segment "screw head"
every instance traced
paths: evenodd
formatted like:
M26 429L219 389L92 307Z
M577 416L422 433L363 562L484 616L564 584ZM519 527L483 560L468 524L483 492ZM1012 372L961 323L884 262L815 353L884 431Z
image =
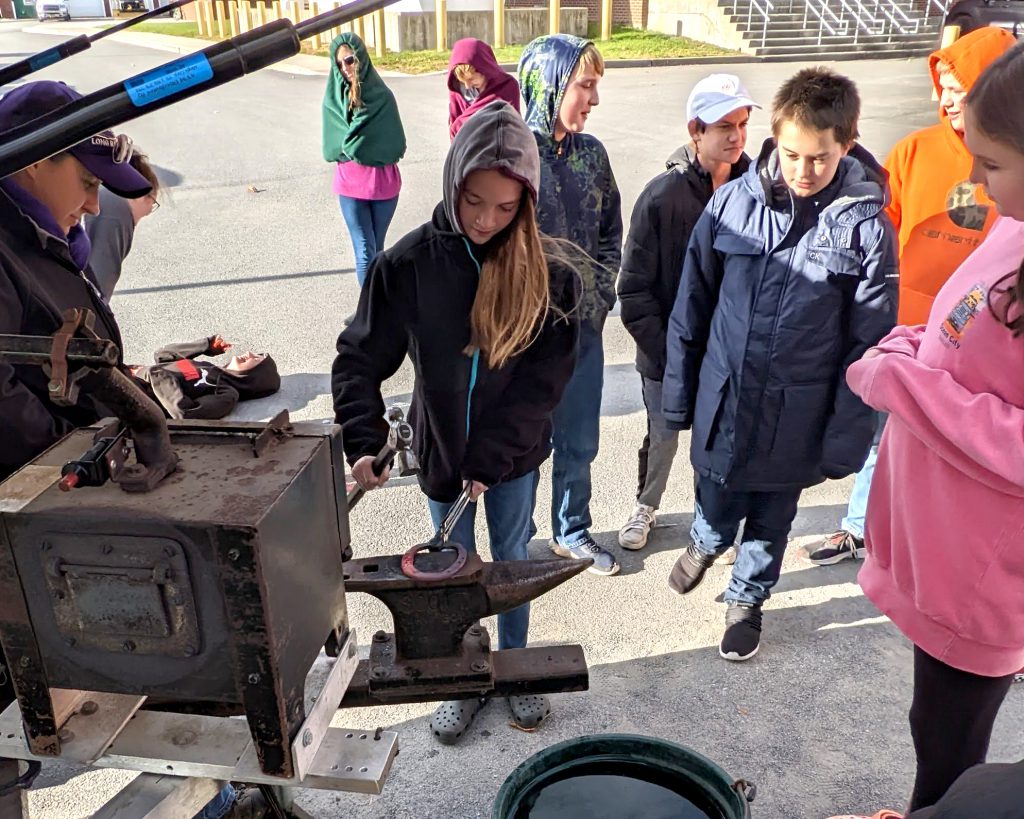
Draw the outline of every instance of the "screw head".
M228 551L227 556L230 561L237 561L240 556L240 552L237 548L233 548Z
M379 643L388 642L391 636L382 630L380 630L375 633L373 637L373 641Z
M28 668L30 664L30 659L26 656L22 656L19 661L20 668Z
M187 657L194 657L197 653L195 646L188 645L184 647L183 653Z
M80 709L80 714L87 716L95 714L99 710L98 705L96 702L90 700L83 703Z
M313 741L313 735L311 730L307 728L304 732L302 737L302 741L303 747L307 747L311 745Z
M248 675L247 681L250 685L254 685L258 684L261 678L258 673L252 673Z
M379 680L384 678L386 676L386 672L384 668L380 667L376 667L371 670L370 674L371 678Z
M134 641L130 640L125 640L122 645L122 649L126 652L132 652L136 649L136 645Z
M471 668L474 672L483 673L489 670L489 663L482 661L477 661L471 664Z
M467 634L474 637L479 637L481 634L481 628L478 626L473 626L468 629Z

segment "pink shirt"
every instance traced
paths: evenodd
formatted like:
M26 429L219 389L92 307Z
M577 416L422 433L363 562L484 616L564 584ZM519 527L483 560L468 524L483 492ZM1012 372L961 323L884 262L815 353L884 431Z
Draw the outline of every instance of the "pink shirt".
M397 163L382 167L362 165L354 161L337 163L332 189L334 194L356 199L371 200L389 200L398 196L401 188L401 177Z
M1016 337L993 316L987 298L994 285L1007 274L1016 272L1024 255L1024 224L1000 217L980 247L965 260L936 296L927 325L896 327L871 353L848 368L848 385L870 406L891 413L884 433L869 498L866 532L868 555L858 578L865 593L916 646L943 663L978 675L1003 676L1024 668L1024 337Z

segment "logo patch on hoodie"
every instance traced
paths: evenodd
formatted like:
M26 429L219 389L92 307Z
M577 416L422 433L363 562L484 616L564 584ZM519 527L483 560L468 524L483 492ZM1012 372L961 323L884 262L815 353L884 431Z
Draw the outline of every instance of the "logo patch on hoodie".
M940 327L940 334L945 341L955 348L959 348L963 336L980 311L984 308L987 300L987 290L985 284L977 283L958 301Z

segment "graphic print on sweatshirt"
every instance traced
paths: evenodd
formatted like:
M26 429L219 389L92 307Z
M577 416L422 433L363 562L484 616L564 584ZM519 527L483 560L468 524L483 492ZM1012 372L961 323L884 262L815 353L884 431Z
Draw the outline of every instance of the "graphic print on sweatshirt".
M977 194L978 186L968 180L964 180L955 184L948 193L946 199L947 214L952 222L962 229L980 232L984 230L989 212L989 206L978 202ZM974 240L975 247L980 241L980 236Z
M940 334L943 340L955 349L960 348L962 338L979 313L985 306L987 302L987 287L982 283L976 283L969 290L954 306L940 327Z

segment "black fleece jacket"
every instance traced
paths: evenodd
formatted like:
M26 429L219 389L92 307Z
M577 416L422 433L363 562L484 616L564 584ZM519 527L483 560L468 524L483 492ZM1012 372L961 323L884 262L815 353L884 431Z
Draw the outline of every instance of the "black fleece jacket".
M331 378L336 420L342 426L345 452L350 464L365 455L376 455L387 439L381 384L395 373L408 353L415 369L415 381L410 417L415 433L415 449L421 465L420 484L427 497L444 503L456 499L464 480L475 480L490 486L527 474L538 467L550 454L551 416L573 371L579 324L572 312L579 296L574 274L551 265L551 308L536 339L526 350L499 369L491 370L481 355L475 386L470 393L472 359L463 352L470 341L470 315L478 284L477 262L483 264L488 248L471 244L455 232L439 203L432 220L409 234L374 260L352 324L340 334Z
M691 233L713 193L712 177L698 164L693 144L678 149L666 162L666 170L650 181L641 193L634 207L624 248L617 286L622 322L637 344L636 369L646 378L661 381L664 376L667 326L680 281L684 256ZM742 176L751 160L744 153L732 167L730 180Z

